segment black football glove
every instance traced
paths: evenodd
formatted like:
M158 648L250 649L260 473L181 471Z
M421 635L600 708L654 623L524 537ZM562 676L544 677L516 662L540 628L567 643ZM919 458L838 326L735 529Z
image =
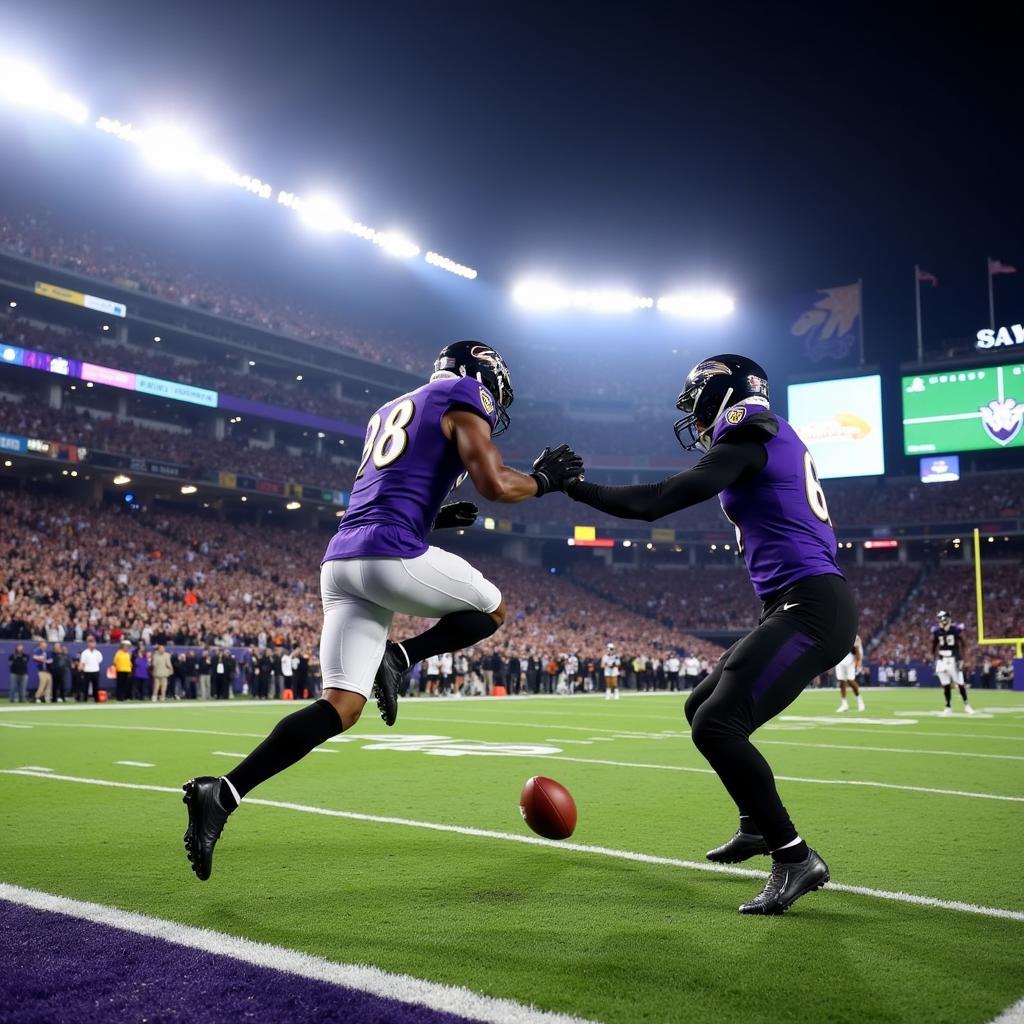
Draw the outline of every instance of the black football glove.
M477 505L469 501L461 501L442 506L439 510L432 527L436 530L454 528L465 528L473 525L477 518L479 511Z
M584 470L582 458L578 455L565 443L554 449L545 448L533 463L533 471L531 475L537 483L537 498L553 491L565 491L570 484L582 479Z

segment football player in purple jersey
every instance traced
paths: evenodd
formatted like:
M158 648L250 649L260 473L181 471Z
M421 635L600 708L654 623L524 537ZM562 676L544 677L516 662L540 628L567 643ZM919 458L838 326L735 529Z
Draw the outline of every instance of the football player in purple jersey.
M479 511L472 502L442 503L465 474L487 500L513 503L561 490L582 475L582 460L566 445L542 451L528 475L507 467L491 439L508 427L513 394L510 372L501 356L490 346L476 341L458 341L441 350L428 383L383 405L371 418L347 513L321 560L321 590L324 619L320 650L324 696L278 722L268 738L223 778L197 777L183 786L189 818L184 844L193 869L201 881L210 877L214 847L229 815L252 788L298 761L317 746L355 724L372 693L387 726L396 722L398 690L404 673L421 660L468 647L493 634L504 621L505 605L498 588L462 558L426 543L431 529L472 525ZM387 640L395 612L439 620L425 632L396 644Z
M932 651L936 674L944 693L945 707L942 714L947 716L952 714L951 698L952 686L956 684L963 702L964 712L969 715L975 714L969 702L968 693L964 673L964 623L954 623L948 611L940 610L937 616L937 624L931 627Z
M789 706L814 677L835 665L854 646L858 617L851 591L836 562L837 542L812 457L789 423L770 410L767 374L758 364L743 356L721 355L701 361L690 371L676 405L684 414L674 427L682 447L706 452L694 467L654 485L602 486L581 480L570 482L566 491L573 499L619 517L652 521L716 496L733 525L754 588L763 605L758 627L723 654L714 670L693 690L684 707L695 744L714 769L739 809L739 829L729 841L706 854L710 861L734 863L769 852L774 860L768 883L760 894L739 908L743 914L781 914L799 897L829 881L827 863L801 839L778 795L772 769L750 741L750 734Z

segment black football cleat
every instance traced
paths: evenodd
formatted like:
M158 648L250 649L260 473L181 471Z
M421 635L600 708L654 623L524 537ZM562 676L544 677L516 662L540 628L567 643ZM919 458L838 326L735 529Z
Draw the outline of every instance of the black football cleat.
M375 677L373 691L380 715L386 726L391 727L396 723L398 708L398 694L402 679L407 669L406 660L397 644L389 641L386 646L385 652Z
M185 849L193 871L201 881L208 880L211 874L214 848L220 837L230 812L219 801L221 778L199 777L188 781L183 787L184 795L183 800L188 810L188 826L184 836Z
M773 862L770 877L763 891L757 896L739 907L739 913L753 915L776 915L784 913L796 900L806 893L818 890L830 880L828 865L812 848L804 861L796 863Z
M749 834L738 830L727 842L720 846L707 852L706 859L716 863L736 863L744 861L758 855L768 855L770 851L763 837L758 834Z

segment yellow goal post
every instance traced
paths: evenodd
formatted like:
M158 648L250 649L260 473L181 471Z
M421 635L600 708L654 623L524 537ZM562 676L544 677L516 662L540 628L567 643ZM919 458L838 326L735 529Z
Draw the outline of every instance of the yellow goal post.
M1013 638L1009 637L986 637L984 632L983 601L980 532L977 527L973 529L973 545L977 611L977 641L979 645L997 645L1010 644L1015 645L1017 658L1024 656L1024 638L1020 637Z

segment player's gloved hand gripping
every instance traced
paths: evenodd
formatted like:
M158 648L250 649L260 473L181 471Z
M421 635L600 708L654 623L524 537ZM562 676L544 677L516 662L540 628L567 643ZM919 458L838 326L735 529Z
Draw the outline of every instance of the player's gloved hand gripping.
M565 443L554 449L546 447L534 461L531 475L537 483L537 498L552 491L564 491L571 485L583 479L583 460Z
M439 510L433 524L433 530L456 528L465 528L473 525L479 514L478 506L471 501L459 501L442 506Z

